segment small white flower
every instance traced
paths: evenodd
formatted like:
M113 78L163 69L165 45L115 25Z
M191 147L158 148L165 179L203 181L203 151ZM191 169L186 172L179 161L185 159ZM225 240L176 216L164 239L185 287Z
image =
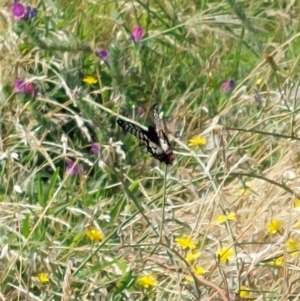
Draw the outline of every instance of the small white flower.
M19 155L17 153L13 152L12 154L11 152L11 159L18 160L19 160Z
M18 193L22 193L23 191L19 185L14 185L14 190Z

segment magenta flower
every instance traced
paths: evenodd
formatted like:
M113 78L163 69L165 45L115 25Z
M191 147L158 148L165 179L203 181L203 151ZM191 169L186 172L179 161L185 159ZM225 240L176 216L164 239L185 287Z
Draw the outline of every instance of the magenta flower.
M73 160L72 159L68 159L67 162L67 168L65 174L66 172L66 175L74 176L79 174L83 172L83 170L84 170L82 165L77 163Z
M131 32L131 37L135 42L139 42L144 36L145 34L145 30L140 26L137 26L133 27L133 28Z
M28 95L30 95L34 97L36 97L38 92L38 88L36 87L34 83L30 82L25 83L24 80L20 79L21 78L16 78L14 84L14 91L17 93Z
M104 60L104 61L108 59L108 54L107 50L104 49L104 48L100 48L95 51L96 56L97 56L103 60Z
M107 50L103 48L98 48L95 52L96 56L103 60L108 67L109 67L110 63L110 58L109 54Z
M34 83L30 82L29 83L25 83L25 94L30 95L34 97L36 97L37 93L38 93L38 89L35 85Z
M92 142L90 149L90 151L94 154L98 154L100 150L100 144L96 142Z
M26 7L22 4L18 2L16 2L12 4L11 8L11 12L14 18L14 19L18 20L19 19L23 19L25 17L26 13Z
M16 78L14 84L14 91L17 93L25 93L25 89L24 82L22 79L18 78Z
M227 92L232 90L233 89L235 84L233 79L230 79L230 80L223 83L222 82L221 88L222 90Z
M14 2L11 7L11 12L15 20L27 20L31 19L36 16L37 12L37 8L29 6L26 6L21 3L17 2Z

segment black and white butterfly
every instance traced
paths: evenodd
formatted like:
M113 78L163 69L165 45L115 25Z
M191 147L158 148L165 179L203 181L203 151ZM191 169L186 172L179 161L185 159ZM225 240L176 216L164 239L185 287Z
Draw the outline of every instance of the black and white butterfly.
M138 126L132 123L119 119L117 121L119 125L126 131L137 137L141 141L145 144L149 153L156 159L168 165L169 164L171 165L174 159L174 155L169 141L165 133L163 132L161 124L162 121L159 115L157 105L154 105L153 109L154 121L154 126L149 126L147 131Z

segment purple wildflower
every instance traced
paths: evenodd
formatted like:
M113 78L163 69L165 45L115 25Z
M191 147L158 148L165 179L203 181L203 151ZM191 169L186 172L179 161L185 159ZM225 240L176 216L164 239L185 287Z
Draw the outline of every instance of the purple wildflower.
M19 19L23 19L26 14L26 7L22 4L18 2L16 2L12 4L11 8L11 12L14 18L14 19L18 20Z
M92 142L90 149L90 151L94 154L98 154L100 150L100 144L96 142Z
M17 2L16 2L12 4L11 8L11 12L15 20L27 20L31 19L36 16L37 12L37 8L29 6L26 6L21 3Z
M133 28L131 32L131 38L135 41L133 42L138 42L143 38L145 34L145 30L140 26L137 26L133 27Z
M96 56L97 56L103 60L104 60L104 61L108 59L108 54L107 50L103 48L100 48L95 51Z
M14 89L16 93L24 94L26 95L30 95L34 97L36 97L37 93L38 93L38 89L35 85L34 83L30 82L25 83L24 80L20 79L21 78L16 78L14 84Z
M26 13L24 17L24 19L29 20L33 18L37 15L38 11L37 8L28 6L26 8Z
M230 80L223 83L222 82L221 88L222 90L228 92L226 91L231 91L234 87L235 84L233 79L230 79Z
M16 78L14 84L14 89L16 93L25 93L25 89L24 82L22 79L18 78Z
M83 172L83 166L81 164L77 164L74 160L70 159L69 160L68 158L67 163L66 175L74 176L79 174Z
M36 97L38 92L38 88L36 87L34 83L30 82L29 83L25 83L25 94L30 95L34 97Z

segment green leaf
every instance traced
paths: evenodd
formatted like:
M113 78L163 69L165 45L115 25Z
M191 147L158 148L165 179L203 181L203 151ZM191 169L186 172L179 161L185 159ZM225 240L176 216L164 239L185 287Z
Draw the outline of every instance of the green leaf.
M30 232L29 219L29 213L25 218L23 222L23 225L21 231L22 235L26 238L28 237Z

